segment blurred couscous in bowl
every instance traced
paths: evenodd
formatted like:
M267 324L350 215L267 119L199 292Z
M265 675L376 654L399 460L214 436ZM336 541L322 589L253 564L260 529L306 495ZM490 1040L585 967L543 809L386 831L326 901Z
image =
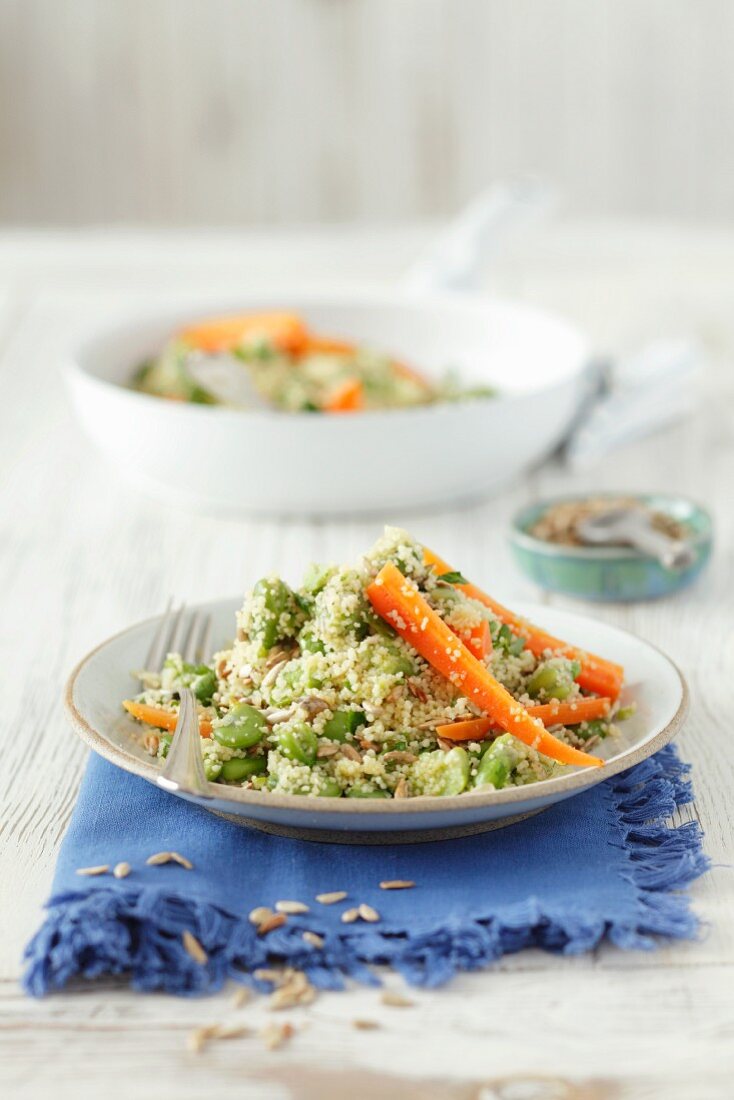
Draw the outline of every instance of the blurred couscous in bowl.
M554 449L564 436L583 397L588 350L581 334L562 319L524 305L469 295L424 297L358 291L310 296L295 293L186 306L170 314L137 319L90 336L73 354L66 373L71 396L82 426L95 444L129 481L168 503L221 512L303 516L380 513L453 504L487 495ZM252 366L264 407L238 408L203 400L163 400L150 394L180 383L175 353L161 375L152 367L172 334L197 328L197 319L234 313L289 313L300 318L308 333L336 334L350 352L340 356L311 355L308 377L299 378L288 356L276 355L270 363L277 371L268 379L267 359ZM331 402L361 405L344 415L319 415L318 404ZM138 377L137 390L130 383L136 368L147 363ZM446 382L446 370L454 372L459 384ZM369 377L380 384L368 395Z

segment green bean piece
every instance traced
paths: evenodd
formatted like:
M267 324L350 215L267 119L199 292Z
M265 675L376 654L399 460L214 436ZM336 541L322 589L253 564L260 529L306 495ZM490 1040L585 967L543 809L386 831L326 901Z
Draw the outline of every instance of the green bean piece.
M392 638L396 637L396 632L393 627L369 608L364 611L364 620L367 627L374 633L386 638Z
M234 705L221 722L213 726L212 733L212 738L220 744L229 748L238 749L248 748L262 740L270 728L263 714L253 706L243 703Z
M513 746L511 735L503 734L494 741L483 755L479 764L475 778L474 785L478 787L489 785L497 789L501 789L506 785L510 775L518 760L518 754Z
M343 710L334 712L333 716L325 724L322 735L331 740L343 743L347 740L347 736L356 732L360 727L366 723L366 716L360 711Z
M614 723L627 720L635 714L637 709L636 704L633 704L620 708L613 717Z
M467 787L470 770L470 757L464 748L457 746L447 752L439 749L421 755L419 763L415 767L420 769L420 784L423 794L433 796L458 795Z
M335 566L315 563L311 563L307 568L304 575L303 588L313 595L315 595L322 591L329 579L335 571Z
M314 794L319 797L341 797L342 793L342 789L337 781L331 777L323 777L319 780L319 784L313 791L307 792Z
M279 578L262 578L253 588L253 597L258 606L253 613L250 625L250 636L260 643L260 655L265 656L278 641L293 636L296 624L295 609L296 604L294 594L287 584Z
M277 742L280 752L289 759L311 766L315 763L318 749L318 738L314 731L306 723L301 723L284 730L278 734Z
M325 653L325 646L322 640L316 637L311 626L306 626L301 632L299 636L299 644L302 651L310 653Z
M353 786L346 791L346 797L351 798L383 799L392 797L389 792L381 789Z
M233 758L223 763L221 767L221 779L230 782L239 782L252 776L264 774L267 769L267 757L259 755L241 758Z
M191 689L198 700L204 705L210 705L212 697L217 688L217 682L216 673L207 667L205 671L195 676L191 683Z
M389 651L382 661L382 668L387 674L394 675L402 674L405 677L413 675L415 671L415 666L410 657L393 647L389 646Z
M609 734L609 725L608 721L595 719L582 723L575 727L576 735L583 740L587 740L594 736L598 736L601 740Z
M562 667L546 664L538 667L529 679L527 687L528 693L534 698L554 698L562 701L568 697L572 689L573 683L570 666Z
M270 700L277 705L281 705L293 702L297 698L303 695L307 689L322 687L322 682L309 667L308 661L301 658L295 658L287 663L277 677L270 690Z
M205 756L203 761L204 767L204 772L207 780L212 782L218 779L222 771L222 762L215 758L207 755Z
M160 758L164 759L167 757L172 741L172 733L161 733L159 736L159 747L158 754Z

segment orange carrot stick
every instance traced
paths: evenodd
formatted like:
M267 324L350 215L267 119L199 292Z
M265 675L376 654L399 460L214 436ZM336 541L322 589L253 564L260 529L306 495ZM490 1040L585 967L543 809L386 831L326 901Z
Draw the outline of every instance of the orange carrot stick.
M183 329L180 336L185 342L202 351L212 353L230 351L241 345L246 338L262 336L271 341L278 348L286 352L297 353L309 336L304 321L295 314L272 312L216 318L196 323Z
M334 391L326 401L323 407L324 411L333 413L352 412L361 410L364 406L364 394L361 382L357 379L348 379Z
M568 726L608 716L611 704L611 699L596 697L585 697L577 699L571 703L558 701L553 703L535 705L527 708L527 712L531 717L540 719L545 726L560 725ZM491 719L484 717L440 725L435 730L439 737L456 741L466 741L481 740L496 727Z
M437 671L444 676L473 702L484 710L495 723L538 751L562 763L581 766L602 765L603 761L569 746L545 731L540 721L532 718L522 706L454 634L418 591L414 583L405 578L393 563L388 562L367 589L366 594L375 611Z
M299 355L318 354L329 354L341 356L353 356L358 351L357 346L350 342L329 337L308 334L300 351Z
M161 708L130 700L124 700L122 706L136 719L148 725L173 732L177 724L178 714ZM201 736L207 738L211 736L212 728L211 722L200 717L199 726Z
M621 691L624 675L622 666L594 654L579 649L549 634L539 627L526 621L494 600L475 585L468 583L455 585L465 594L490 608L501 622L506 624L516 633L524 638L527 646L537 656L542 656L547 649L559 655L578 660L581 665L581 671L577 681L584 690L616 699ZM451 567L431 551L424 547L425 560L438 575L451 572Z
M467 647L478 659L483 660L492 652L492 643L489 623L484 619L480 625L472 628L465 633L458 630L453 630L461 639Z

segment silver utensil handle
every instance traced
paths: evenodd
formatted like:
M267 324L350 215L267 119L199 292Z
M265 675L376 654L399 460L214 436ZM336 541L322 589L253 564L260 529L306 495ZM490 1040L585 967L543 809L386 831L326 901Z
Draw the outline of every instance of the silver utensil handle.
M645 553L656 558L666 568L676 572L680 571L691 566L695 560L695 553L688 543L680 540L673 540L657 531L650 526L635 526L634 532L630 532L630 541L633 546Z
M196 698L190 689L185 688L180 691L180 705L177 723L163 771L157 779L157 784L167 790L190 794L200 798L209 799L208 782L205 775L201 750Z

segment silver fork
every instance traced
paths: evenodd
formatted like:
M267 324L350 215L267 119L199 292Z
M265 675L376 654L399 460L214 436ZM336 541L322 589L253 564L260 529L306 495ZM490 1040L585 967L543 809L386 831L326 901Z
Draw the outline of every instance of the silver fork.
M157 785L169 791L175 791L201 798L210 798L208 782L205 775L201 751L196 698L190 689L185 688L180 691L180 705L177 723L163 770L157 779ZM178 652L186 662L197 663L210 653L211 617L200 612L187 615L184 603L176 611L170 599L150 646L146 659L146 668L155 669L160 668L168 652Z

